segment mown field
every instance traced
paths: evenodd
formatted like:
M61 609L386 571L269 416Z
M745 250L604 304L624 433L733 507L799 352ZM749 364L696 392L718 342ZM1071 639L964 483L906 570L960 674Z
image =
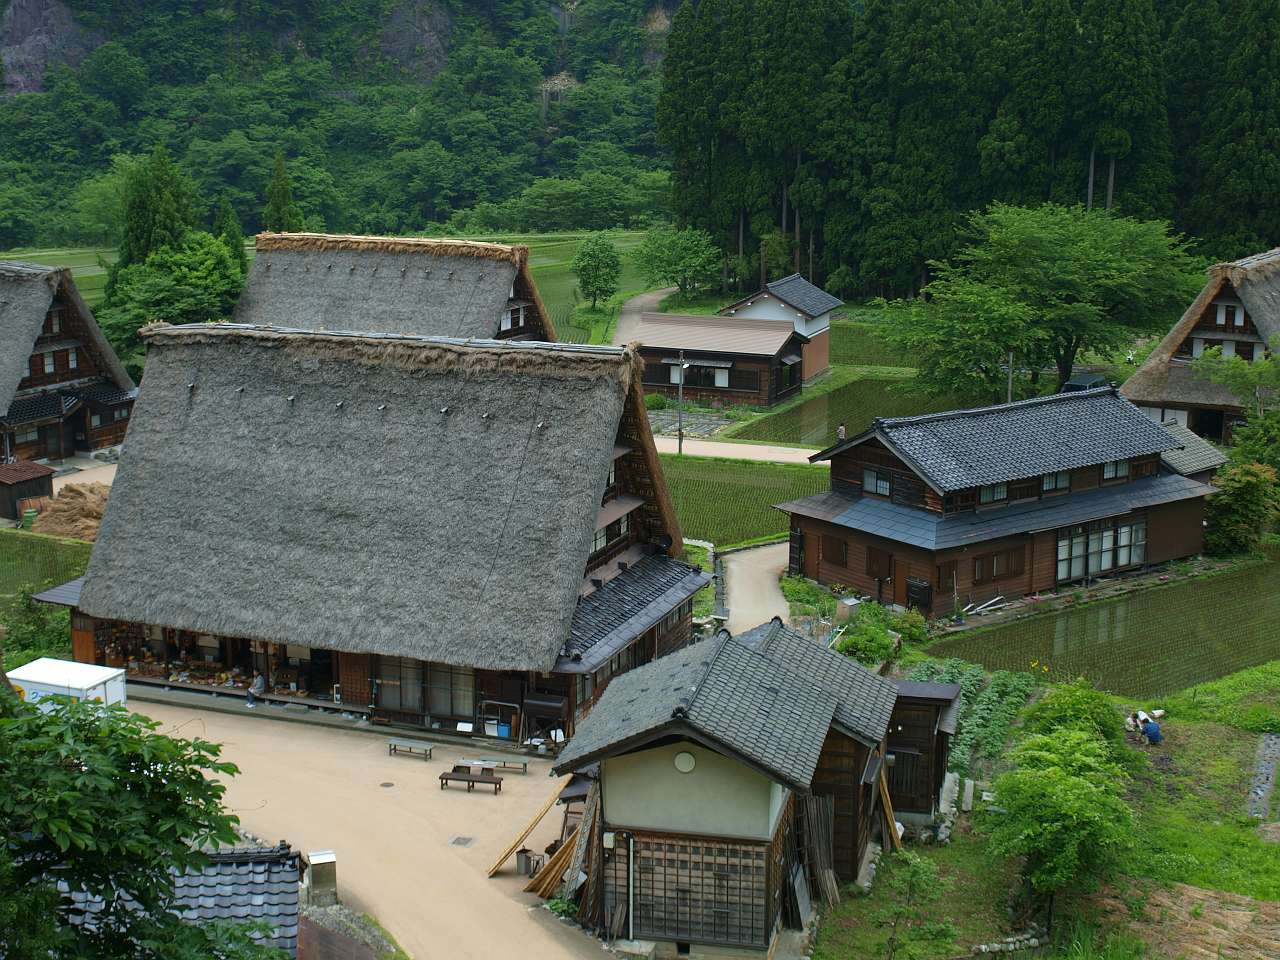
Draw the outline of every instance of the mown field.
M473 238L529 245L531 267L544 301L558 328L563 328L562 340L583 341L591 335L591 326L574 316L576 300L576 280L569 267L586 233L547 235L498 235ZM108 248L63 248L0 252L0 259L18 259L56 266L70 266L80 292L92 307L101 301L106 279L106 265L115 261L115 250ZM609 233L622 256L623 268L620 284L620 291L641 291L646 284L632 262L631 254L644 236L640 231ZM253 256L252 244L246 246L249 257Z
M1203 579L1182 581L1113 600L1100 601L1050 616L1034 617L931 645L930 654L973 661L991 670L1029 670L1032 663L1049 668L1049 679L1067 680L1084 675L1100 688L1116 694L1148 697L1166 695L1277 658L1280 647L1280 559L1279 555L1268 562ZM1228 613L1223 606L1224 598L1234 598Z
M45 587L65 582L82 575L87 567L92 543L55 538L9 529L0 530L0 598L12 596L26 586Z
M663 468L685 537L711 541L719 550L753 541L786 536L788 528L786 515L773 508L773 504L811 495L828 488L828 472L825 466L781 464L663 454Z

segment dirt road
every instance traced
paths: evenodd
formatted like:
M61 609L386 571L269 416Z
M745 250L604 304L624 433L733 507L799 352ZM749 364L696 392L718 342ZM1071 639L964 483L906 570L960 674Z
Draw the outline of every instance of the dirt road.
M665 288L644 293L631 298L624 303L617 319L613 340L613 345L625 345L635 338L636 329L640 321L641 314L645 312L657 312L662 299L674 292L676 288Z
M788 563L788 544L784 542L728 554L723 557L726 594L725 601L730 613L726 627L735 634L752 628L777 616L787 619L788 605L779 588L778 580Z
M439 790L438 774L471 752L453 746L437 748L431 762L405 755L388 756L384 736L274 721L264 706L240 716L135 701L132 708L163 723L163 730L224 743L223 757L239 765L241 773L229 781L224 804L241 818L243 827L269 844L284 838L299 851L333 849L337 852L339 896L350 908L373 914L415 959L508 957L599 960L601 945L555 919L536 896L520 892L525 879L514 875L514 858L495 879L486 879L486 871L554 789L547 761L531 761L528 775L505 773L500 796L484 788ZM562 808L553 808L526 846L539 852L559 834ZM472 839L467 847L450 843L459 837Z

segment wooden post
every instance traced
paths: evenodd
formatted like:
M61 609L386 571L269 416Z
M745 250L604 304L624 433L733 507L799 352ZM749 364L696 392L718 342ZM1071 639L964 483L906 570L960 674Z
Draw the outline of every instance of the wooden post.
M884 765L882 762L879 781L882 809L886 819L886 824L894 851L899 852L903 849L901 839L896 828L896 817L891 802Z

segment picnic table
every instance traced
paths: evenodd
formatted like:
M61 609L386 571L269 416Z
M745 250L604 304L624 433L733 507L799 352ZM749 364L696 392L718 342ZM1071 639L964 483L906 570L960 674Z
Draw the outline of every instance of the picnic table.
M422 751L425 760L431 760L435 744L428 742L414 739L394 738L388 738L388 755L394 755L402 751L411 754L415 751Z
M481 767L481 773L475 773L470 766L464 763L456 765L449 771L443 772L439 775L440 787L443 791L450 782L457 782L466 784L467 791L472 792L476 784L481 784L493 786L495 795L501 791L502 778L495 775L490 767L487 772Z
M473 767L492 769L498 768L514 770L519 769L523 774L527 774L528 766L528 760L514 757L496 757L463 759L458 762Z

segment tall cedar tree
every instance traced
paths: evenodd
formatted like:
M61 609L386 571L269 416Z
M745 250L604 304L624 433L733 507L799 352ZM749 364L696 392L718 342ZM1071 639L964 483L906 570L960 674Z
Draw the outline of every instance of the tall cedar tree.
M220 201L219 208L213 224L213 234L226 245L236 262L242 275L247 274L247 259L244 247L244 238L240 222L228 198L224 196Z
M263 216L263 224L266 230L276 232L291 232L299 230L303 224L299 210L293 200L292 191L283 155L278 152L275 157L272 176L267 189L267 201Z
M143 262L156 250L177 245L195 225L196 196L194 188L184 173L173 163L166 148L159 144L145 161L130 167L125 183L124 230L116 261L108 273L107 300L113 300L115 280L120 270Z
M1192 221L1207 239L1209 251L1222 258L1235 258L1280 244L1280 102L1280 0L1222 0L1222 20L1226 25L1212 63L1211 90L1202 135L1196 147L1198 161L1203 172L1202 190L1193 206Z

